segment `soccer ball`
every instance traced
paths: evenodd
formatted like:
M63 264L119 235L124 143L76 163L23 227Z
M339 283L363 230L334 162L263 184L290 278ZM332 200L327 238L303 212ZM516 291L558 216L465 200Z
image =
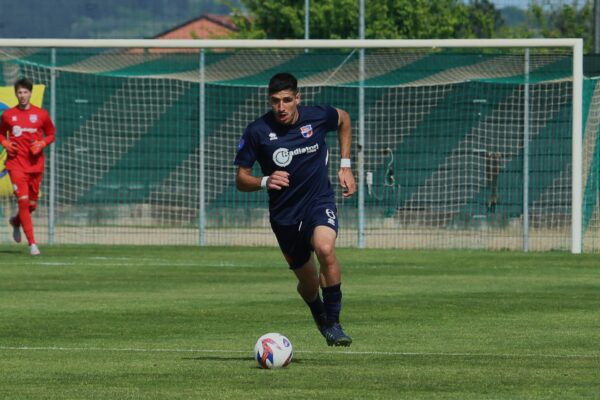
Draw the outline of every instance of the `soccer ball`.
M267 333L259 338L254 348L254 352L255 358L260 368L266 369L286 367L291 361L293 356L292 345L288 338L278 333Z

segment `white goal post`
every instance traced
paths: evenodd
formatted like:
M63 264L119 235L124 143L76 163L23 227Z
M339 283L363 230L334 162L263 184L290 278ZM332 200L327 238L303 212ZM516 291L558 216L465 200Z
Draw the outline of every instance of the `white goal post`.
M546 48L559 48L572 52L572 146L571 153L572 159L571 182L572 186L571 201L571 253L582 253L583 189L583 60L583 39L459 39L405 40L161 40L81 39L0 39L0 48L47 48L51 49L74 48L112 48L145 49L153 48L172 49L356 49L441 49L464 48L519 48L523 49ZM358 120L363 122L358 124L359 129L357 146L359 153L354 155L358 161L357 170L359 190L357 247L365 247L364 234L364 208L365 172L362 151L364 142L364 115L359 115ZM203 211L204 200L200 200L201 213L199 225L201 230L204 226ZM49 220L55 218L50 204ZM203 233L200 233L200 243L203 244ZM51 184L50 197L54 194ZM52 152L49 160L55 159Z

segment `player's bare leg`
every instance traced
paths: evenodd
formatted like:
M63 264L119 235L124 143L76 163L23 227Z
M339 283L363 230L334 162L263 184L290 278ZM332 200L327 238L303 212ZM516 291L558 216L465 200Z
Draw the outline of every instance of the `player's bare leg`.
M302 267L293 270L298 280L297 290L310 309L314 320L320 332L323 334L323 330L327 327L327 317L324 305L319 293L319 279L312 254L310 258Z
M341 280L341 275L340 266L335 253L336 232L332 229L326 226L317 226L314 230L312 241L312 245L320 265L320 283L322 287L328 287L340 284Z
M339 317L341 310L341 302L342 298L341 285L341 275L340 266L335 253L335 243L337 235L335 231L327 226L317 226L314 230L312 240L312 244L320 265L320 281L322 288L324 305L327 313L328 327L323 333L326 338L328 345L341 346L349 346L352 342L352 338L344 333L340 324Z
M310 260L301 267L293 270L296 275L298 279L298 283L297 288L298 292L305 301L310 301L314 300L319 293L319 280L315 264L312 256Z

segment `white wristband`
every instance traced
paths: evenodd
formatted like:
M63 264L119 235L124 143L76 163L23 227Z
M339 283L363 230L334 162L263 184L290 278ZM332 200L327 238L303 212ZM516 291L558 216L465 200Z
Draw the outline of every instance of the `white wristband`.
M340 168L350 168L351 166L351 160L348 158L342 158L340 164Z
M264 176L263 178L262 176L261 183L261 188L263 189L267 188L267 184L268 182L269 176Z

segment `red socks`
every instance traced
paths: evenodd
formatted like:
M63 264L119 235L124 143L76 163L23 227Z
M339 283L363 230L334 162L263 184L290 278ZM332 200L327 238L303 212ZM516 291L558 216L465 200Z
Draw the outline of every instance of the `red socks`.
M19 211L17 216L14 221L19 222L22 227L25 234L28 240L29 245L36 244L34 236L32 220L31 215L31 211L35 210L35 206L31 206L28 199L24 199L22 200L18 200L18 207Z

